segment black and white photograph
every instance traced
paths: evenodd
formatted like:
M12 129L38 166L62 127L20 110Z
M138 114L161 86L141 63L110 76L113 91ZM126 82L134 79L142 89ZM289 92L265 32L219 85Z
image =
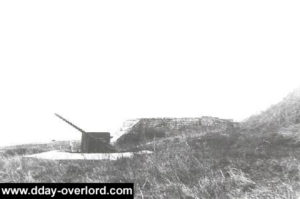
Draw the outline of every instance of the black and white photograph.
M0 198L61 198L85 198L190 199L300 199L300 1L258 0L247 1L241 0L104 0L0 0Z

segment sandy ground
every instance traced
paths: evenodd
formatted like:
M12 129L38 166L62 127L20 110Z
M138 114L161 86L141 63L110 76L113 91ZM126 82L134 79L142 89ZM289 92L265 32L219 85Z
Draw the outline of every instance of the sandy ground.
M37 154L29 155L24 156L24 157L31 158L45 159L54 160L116 160L122 158L130 158L135 154L150 154L153 152L149 151L132 152L116 153L73 153L63 152L55 150L56 151L50 151Z

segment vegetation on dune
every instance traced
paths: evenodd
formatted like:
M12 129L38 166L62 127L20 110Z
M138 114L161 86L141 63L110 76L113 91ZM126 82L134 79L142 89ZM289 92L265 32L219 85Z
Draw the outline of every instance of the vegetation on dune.
M234 132L222 135L215 133L203 135L197 139L193 137L186 137L174 140L168 144L164 143L153 144L154 154L150 155L138 155L131 159L120 159L116 161L53 161L22 158L21 156L3 157L0 161L0 176L1 182L135 182L136 194L137 198L235 198L296 198L295 194L300 187L300 143L289 137L280 134L252 135L242 132Z
M256 131L264 131L262 132L276 131L281 128L284 127L288 127L291 125L299 124L300 122L300 88L291 93L286 97L279 103L272 106L270 108L263 112L257 115L252 116L246 120L243 124L245 128L252 129Z

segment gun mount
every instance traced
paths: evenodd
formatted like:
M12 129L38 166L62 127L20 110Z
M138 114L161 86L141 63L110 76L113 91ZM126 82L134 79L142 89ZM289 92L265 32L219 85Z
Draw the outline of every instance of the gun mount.
M84 130L66 119L58 114L55 113L55 117L56 116L74 128L81 132L82 136L81 137L81 152L84 153L103 153L112 152L116 151L112 145L110 143L111 137L109 132L88 132L84 131Z

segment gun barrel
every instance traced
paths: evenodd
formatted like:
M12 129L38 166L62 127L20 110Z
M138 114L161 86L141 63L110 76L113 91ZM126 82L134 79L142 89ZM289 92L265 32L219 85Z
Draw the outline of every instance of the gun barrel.
M87 133L86 132L77 126L66 119L59 115L60 114L55 113L55 115L59 118L73 127L79 131L83 133Z

